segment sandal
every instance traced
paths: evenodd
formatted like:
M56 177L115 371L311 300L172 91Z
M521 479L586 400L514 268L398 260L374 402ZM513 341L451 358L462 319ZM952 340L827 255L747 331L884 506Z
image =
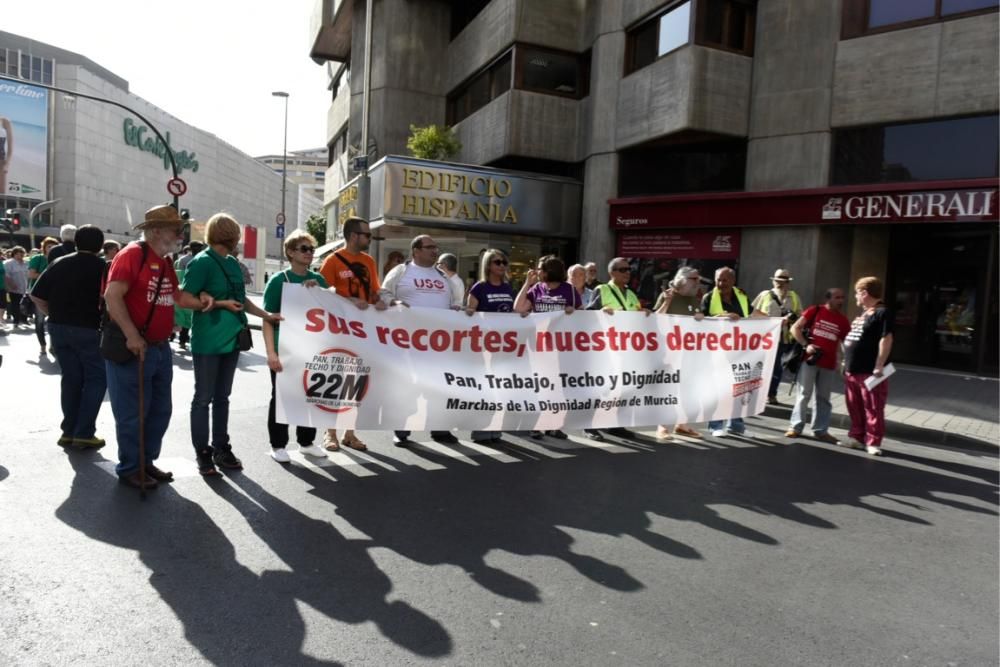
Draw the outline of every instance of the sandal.
M674 434L681 435L693 438L701 438L702 436L700 432L694 429L692 429L686 426L677 426L674 430Z
M328 430L324 437L324 448L329 451L338 451L341 447L334 430Z
M342 442L344 446L361 451L366 451L368 446L353 434L345 435Z

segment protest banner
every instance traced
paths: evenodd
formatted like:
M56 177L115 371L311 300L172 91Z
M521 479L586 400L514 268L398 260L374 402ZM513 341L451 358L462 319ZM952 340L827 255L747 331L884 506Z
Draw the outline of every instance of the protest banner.
M491 430L572 429L702 422L761 413L765 407L766 391L776 352L780 318L729 320L618 312L612 315L597 311L538 313L523 318L516 314L480 313L398 306L382 311L358 309L352 302L322 289L285 284L279 350L283 366L276 383L276 417L279 422L322 428L426 430L465 429Z

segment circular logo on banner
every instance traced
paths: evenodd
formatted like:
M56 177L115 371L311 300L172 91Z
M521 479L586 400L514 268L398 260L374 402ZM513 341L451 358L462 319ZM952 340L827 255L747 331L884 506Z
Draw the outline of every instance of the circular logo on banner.
M339 413L358 407L369 389L371 370L355 352L339 348L331 348L315 354L305 365L303 376L303 388L306 398L306 402L328 412Z
M168 181L167 186L168 193L174 196L183 196L187 190L187 186L184 180L180 178L173 178Z

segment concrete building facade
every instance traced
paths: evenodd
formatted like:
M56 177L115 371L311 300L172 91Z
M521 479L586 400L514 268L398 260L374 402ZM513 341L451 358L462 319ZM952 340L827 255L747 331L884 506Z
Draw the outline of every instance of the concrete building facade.
M739 284L752 293L770 287L769 277L778 266L791 270L804 301L819 301L829 285L849 288L861 275L878 275L888 284L887 301L899 312L899 360L978 372L997 373L997 157L999 41L996 0L893 2L886 0L424 0L373 0L370 141L360 148L366 0L315 0L311 57L333 63L328 128L331 167L327 170L325 204L332 210L344 185L353 178L349 158L366 152L373 160L404 151L410 124L451 123L463 144L457 162L568 177L582 182L579 228L566 257L604 262L618 253L629 257L636 269L633 280L643 299L654 297L659 281L682 263L697 263L706 275L722 264L736 264ZM935 270L919 274L913 253Z

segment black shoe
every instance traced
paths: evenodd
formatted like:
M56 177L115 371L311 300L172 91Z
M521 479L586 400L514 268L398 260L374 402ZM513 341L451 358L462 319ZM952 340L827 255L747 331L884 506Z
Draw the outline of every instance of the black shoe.
M558 429L556 430L549 430L545 431L545 435L552 437L556 439L566 439L569 437L565 433Z
M409 446L410 441L409 437L410 435L410 431L395 431L393 437L393 444L398 447L404 448Z
M216 450L213 455L213 459L216 465L223 469L241 470L243 469L242 462L233 454L231 450L227 449L228 450Z
M629 429L622 427L615 427L613 428L606 429L606 432L611 435L618 437L630 437L634 434Z
M213 476L218 474L212 455L210 451L207 451L196 455L199 473L203 476Z
M448 431L431 431L431 439L442 444L457 444L460 440Z
M140 482L140 475L138 471L127 475L118 476L119 482L133 488L142 489L155 489L158 485L158 481L147 474Z
M147 464L145 470L147 478L151 478L159 482L172 482L174 478L172 472L165 471L152 464Z
M538 440L542 439L544 437L544 433L542 431L536 430L532 430L529 434L531 438Z
M584 429L585 435L589 438L596 441L604 441L605 439L603 434L599 430L595 429Z

